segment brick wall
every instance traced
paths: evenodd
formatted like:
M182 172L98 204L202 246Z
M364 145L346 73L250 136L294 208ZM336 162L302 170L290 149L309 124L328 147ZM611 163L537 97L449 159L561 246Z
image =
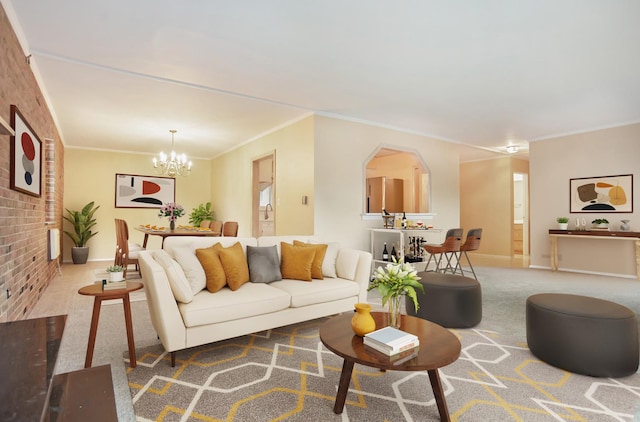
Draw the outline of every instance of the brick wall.
M52 117L27 60L2 6L0 4L0 115L6 122L10 122L10 105L15 104L42 142L42 196L38 198L10 189L10 135L0 135L0 322L23 319L33 307L48 284L57 274L57 262L48 260L47 229L62 227L64 149ZM45 139L54 140L54 174L53 223L45 225L45 215L47 184L51 181L45 181L47 156Z

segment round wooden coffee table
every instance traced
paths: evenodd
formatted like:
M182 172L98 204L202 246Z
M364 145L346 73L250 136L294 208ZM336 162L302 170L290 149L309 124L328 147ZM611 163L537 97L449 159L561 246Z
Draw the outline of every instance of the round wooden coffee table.
M94 284L83 287L79 289L78 293L82 295L95 296L86 357L85 362L85 368L91 367L102 300L122 299L124 311L130 362L132 368L136 368L136 360L134 340L132 322L130 306L129 293L143 288L143 284L139 282L126 281L126 288L121 289L104 291L101 284Z
M385 370L416 371L427 370L440 416L442 421L450 421L449 415L439 375L438 369L452 363L458 359L461 349L461 344L457 337L448 330L438 325L423 319L405 315L401 316L401 330L417 335L420 340L420 344L417 356L407 361L397 364L384 355L364 346L362 337L355 335L351 327L352 313L346 313L330 319L320 327L319 333L322 343L330 350L344 359L343 366L334 408L335 413L340 414L343 410L354 364L356 363ZM378 329L388 325L388 314L380 312L371 312Z

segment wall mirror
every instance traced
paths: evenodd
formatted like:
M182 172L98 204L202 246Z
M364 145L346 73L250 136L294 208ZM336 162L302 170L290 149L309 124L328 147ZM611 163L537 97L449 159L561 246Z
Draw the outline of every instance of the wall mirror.
M381 214L383 209L390 213L430 213L430 171L422 158L416 151L403 150L396 147L380 146L374 151L365 164L365 187L364 212L368 214Z

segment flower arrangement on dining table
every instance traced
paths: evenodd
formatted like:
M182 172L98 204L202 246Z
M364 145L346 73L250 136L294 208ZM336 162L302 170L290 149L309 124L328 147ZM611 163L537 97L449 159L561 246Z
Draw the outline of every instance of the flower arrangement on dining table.
M160 209L158 217L169 217L170 227L171 230L175 229L175 221L180 217L184 215L184 210L183 206L177 203L165 203Z
M389 263L384 267L381 266L376 268L373 280L369 283L368 291L377 288L382 297L382 305L385 306L388 302L389 310L389 325L398 328L400 325L400 301L402 296L409 296L413 301L416 312L419 307L417 298L416 289L420 290L424 295L424 287L418 280L420 279L415 268L410 263L398 262L393 257L393 261Z

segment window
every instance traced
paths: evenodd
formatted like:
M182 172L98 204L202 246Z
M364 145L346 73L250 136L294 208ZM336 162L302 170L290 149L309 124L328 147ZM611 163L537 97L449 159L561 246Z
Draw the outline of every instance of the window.
M381 146L376 149L365 164L365 194L364 213L380 214L384 208L388 213L430 213L430 172L421 156L416 152Z

